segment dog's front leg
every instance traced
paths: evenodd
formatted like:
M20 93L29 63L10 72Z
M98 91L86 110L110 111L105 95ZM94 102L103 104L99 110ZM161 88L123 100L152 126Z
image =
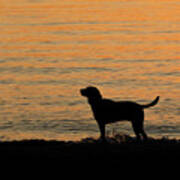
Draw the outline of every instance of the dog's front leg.
M105 124L104 123L98 122L98 124L100 131L100 138L103 140L105 140Z

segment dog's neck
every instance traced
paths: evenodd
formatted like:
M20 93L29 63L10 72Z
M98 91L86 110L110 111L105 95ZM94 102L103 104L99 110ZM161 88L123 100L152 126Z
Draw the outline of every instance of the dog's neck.
M94 98L88 98L88 101L91 106L95 106L101 102L102 101L102 97L97 97L99 98L96 97Z

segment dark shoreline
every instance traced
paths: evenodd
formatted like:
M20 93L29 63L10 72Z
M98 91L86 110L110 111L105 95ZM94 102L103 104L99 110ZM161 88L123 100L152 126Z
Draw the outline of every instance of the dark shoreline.
M159 139L150 139L145 142L137 142L135 138L132 138L128 136L117 136L112 138L108 138L107 142L102 142L102 141L90 138L84 139L80 141L57 141L49 140L51 141L41 140L28 140L18 141L4 142L0 142L0 159L8 161L34 161L38 162L49 161L65 163L77 163L75 162L87 163L94 162L94 163L103 165L103 161L110 164L120 164L130 162L150 162L154 161L158 162L176 160L180 159L180 140L163 138Z

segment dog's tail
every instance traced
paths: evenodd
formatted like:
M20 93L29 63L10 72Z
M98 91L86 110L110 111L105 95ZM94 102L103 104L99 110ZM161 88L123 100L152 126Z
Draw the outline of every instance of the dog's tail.
M143 109L144 108L148 108L157 104L159 100L160 97L158 95L155 100L154 100L150 103L145 105L141 105Z

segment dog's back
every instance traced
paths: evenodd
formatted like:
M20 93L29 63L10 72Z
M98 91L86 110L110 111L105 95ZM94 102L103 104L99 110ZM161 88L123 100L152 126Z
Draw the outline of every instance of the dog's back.
M101 101L99 101L93 104L92 109L96 120L100 121L104 121L105 125L107 123L119 121L124 120L132 120L133 116L138 116L136 115L140 112L138 111L142 111L142 107L136 103L134 102L124 101L116 102L109 99L101 99Z

